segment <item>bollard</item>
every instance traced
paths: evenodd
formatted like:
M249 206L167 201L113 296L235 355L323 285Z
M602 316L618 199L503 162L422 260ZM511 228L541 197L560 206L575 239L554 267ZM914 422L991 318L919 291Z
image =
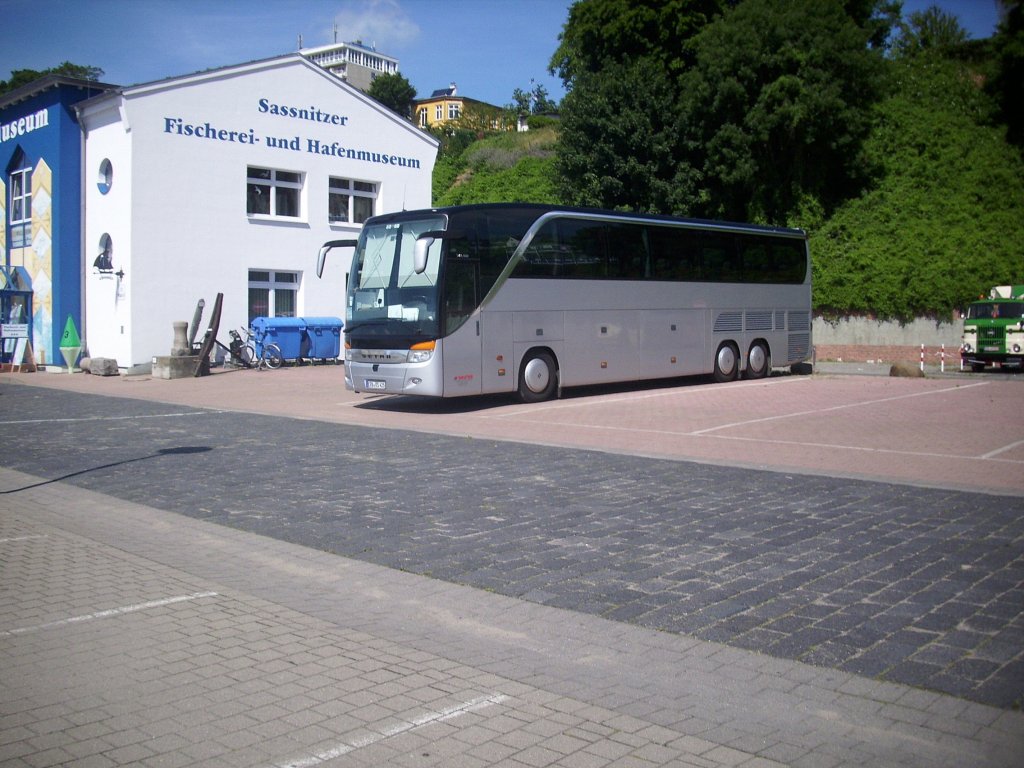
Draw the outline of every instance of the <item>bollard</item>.
M924 372L924 367L925 345L921 343L920 360L920 370Z
M943 343L940 349L940 372L945 373L945 348Z

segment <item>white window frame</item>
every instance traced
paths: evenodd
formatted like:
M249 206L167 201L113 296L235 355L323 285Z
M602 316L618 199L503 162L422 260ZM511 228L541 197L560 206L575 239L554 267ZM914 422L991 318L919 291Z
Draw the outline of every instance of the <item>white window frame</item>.
M31 223L31 212L32 192L31 188L32 168L26 167L11 172L9 180L10 194L9 198L10 224L13 225ZM22 213L19 217L15 212L20 209Z
M461 105L457 102L450 102L448 105L448 120L456 120L460 118L461 108L460 110Z
M31 240L32 197L32 168L27 166L10 173L8 179L8 215L10 227L10 246L14 248L28 247ZM20 214L14 213L20 210Z
M254 317L260 316L275 317L292 317L299 316L299 293L302 277L302 272L294 270L281 270L250 268L248 272L248 289L264 290L268 291L267 308L267 315L254 315L251 299L247 298L247 311L250 325ZM292 294L293 311L279 314L277 291L286 291ZM253 274L266 273L267 280L254 279Z
M370 181L337 177L331 176L329 180L329 195L328 208L329 224L333 225L350 224L361 224L368 218L377 213L377 200L379 188L379 183ZM335 196L347 197L346 206L346 218L333 218L331 212L331 198ZM366 200L369 200L369 212L356 210L364 207Z
M305 221L305 172L253 166L247 166L246 181L246 213L252 219L273 219L291 221ZM282 201L287 199L281 192L294 190L295 214L280 212L285 206ZM253 194L267 196L266 211L253 211ZM254 172L269 174L266 176L254 175ZM266 190L261 192L255 188Z

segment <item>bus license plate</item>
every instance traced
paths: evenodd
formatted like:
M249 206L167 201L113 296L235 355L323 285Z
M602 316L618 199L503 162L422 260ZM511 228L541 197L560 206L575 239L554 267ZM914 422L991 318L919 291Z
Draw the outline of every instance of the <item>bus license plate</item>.
M378 390L382 391L386 389L386 382L383 380L366 379L364 382L364 388L368 390Z

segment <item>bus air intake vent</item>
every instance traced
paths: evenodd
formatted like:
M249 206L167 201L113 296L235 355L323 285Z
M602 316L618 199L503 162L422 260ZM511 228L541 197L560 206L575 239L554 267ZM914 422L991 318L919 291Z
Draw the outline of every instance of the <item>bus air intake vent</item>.
M742 312L722 312L716 319L714 327L714 332L738 332L742 330Z
M809 354L810 338L810 333L791 333L788 338L788 356L789 362L797 362L806 359Z
M751 331L768 331L772 330L773 316L771 311L754 311L746 313L746 330Z
M789 329L792 331L810 331L810 317L809 313L803 312L789 312Z
M775 311L775 330L786 330L786 315L785 311Z

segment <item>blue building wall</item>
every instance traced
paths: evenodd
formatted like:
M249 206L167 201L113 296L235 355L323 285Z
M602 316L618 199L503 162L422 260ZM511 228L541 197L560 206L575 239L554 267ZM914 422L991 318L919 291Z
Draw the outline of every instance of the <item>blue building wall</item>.
M81 251L82 213L82 136L73 107L76 103L107 90L109 86L50 75L0 98L0 182L3 186L3 229L0 233L0 256L7 267L24 267L33 281L32 347L36 364L64 364L59 348L67 318L71 317L77 329L82 330L82 285L84 264L92 262ZM25 167L32 168L31 223L23 238L12 224L11 173Z

